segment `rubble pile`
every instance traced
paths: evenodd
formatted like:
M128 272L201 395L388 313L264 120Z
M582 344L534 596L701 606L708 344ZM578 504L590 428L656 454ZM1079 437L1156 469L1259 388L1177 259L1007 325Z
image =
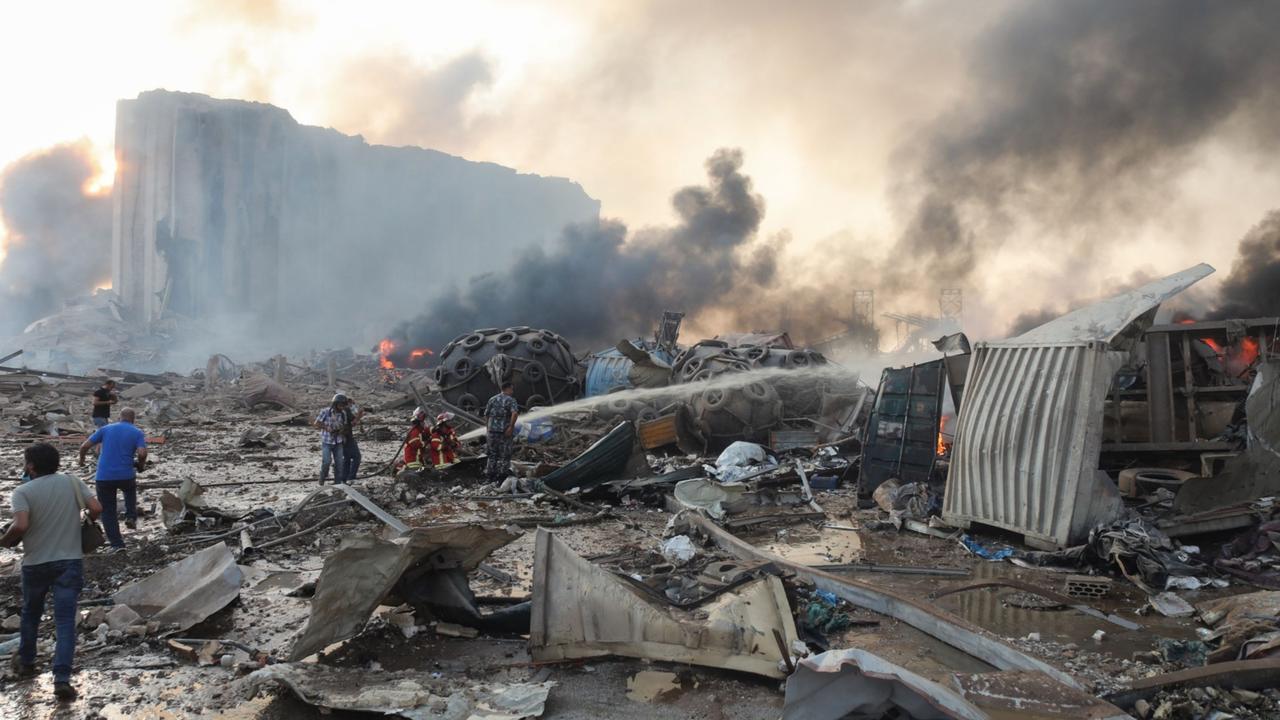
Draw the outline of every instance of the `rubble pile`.
M591 717L608 714L753 718L1004 717L1262 718L1280 714L1280 533L1269 471L1279 439L1273 427L1274 335L1258 335L1258 356L1246 367L1187 352L1181 382L1219 383L1213 397L1238 397L1229 426L1191 425L1175 407L1173 439L1124 441L1126 404L1146 398L1149 432L1160 432L1158 384L1160 349L1177 332L1257 333L1260 325L1151 325L1150 303L1189 284L1202 271L1192 269L997 344L943 338L938 357L884 371L875 388L778 333L730 336L680 347L673 312L655 335L575 360L558 334L526 328L476 330L431 361L400 368L386 356L339 351L241 364L219 355L188 375L99 368L84 375L7 366L0 370L0 494L22 483L21 451L36 439L56 444L74 473L74 450L92 429L89 400L104 378L115 378L121 403L136 407L151 450L139 478L140 518L123 553L89 555L81 598L77 681L85 714L308 716L335 710L423 717ZM319 483L320 437L312 422L338 392L365 410L355 434L364 457L348 484ZM513 460L506 478L486 475L485 397L512 376L521 378ZM427 417L453 413L461 443L448 462L409 465L402 456L416 407ZM20 605L20 553L0 550L0 654L14 653ZM1094 369L1057 378L1034 358L1041 345ZM0 712L15 715L28 681L6 676ZM1042 406L1044 393L1073 405L1074 419ZM554 366L557 386L535 393L538 374ZM1015 354L1036 371L1021 375L1003 365ZM52 627L40 639L41 662L48 663Z

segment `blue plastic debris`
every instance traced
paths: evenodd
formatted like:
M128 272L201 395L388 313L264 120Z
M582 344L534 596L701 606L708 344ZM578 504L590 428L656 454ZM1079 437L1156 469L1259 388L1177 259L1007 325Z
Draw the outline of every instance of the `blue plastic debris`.
M1006 559L1014 555L1015 551L1013 548L1006 546L993 550L985 547L967 534L961 537L961 543L972 553L978 556L991 561L998 561Z
M833 606L839 604L839 599L833 592L822 590L815 590L812 594L814 598L820 599L827 604Z

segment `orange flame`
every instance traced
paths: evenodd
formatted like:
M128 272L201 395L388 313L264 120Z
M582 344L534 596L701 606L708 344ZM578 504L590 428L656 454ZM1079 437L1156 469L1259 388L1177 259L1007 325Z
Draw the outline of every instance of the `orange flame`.
M1251 365L1258 359L1260 348L1258 340L1253 337L1246 337L1241 341L1240 348L1240 358L1243 363L1247 365Z
M430 355L434 356L434 352L428 348L418 348L411 351L409 356L411 361Z
M949 450L950 444L945 441L944 436L945 427L947 423L948 415L942 415L940 419L936 442L936 446L935 451L937 456L945 456Z
M387 369L392 369L396 367L390 357L395 350L396 346L395 342L388 338L384 338L378 343L379 356L379 363L382 368Z

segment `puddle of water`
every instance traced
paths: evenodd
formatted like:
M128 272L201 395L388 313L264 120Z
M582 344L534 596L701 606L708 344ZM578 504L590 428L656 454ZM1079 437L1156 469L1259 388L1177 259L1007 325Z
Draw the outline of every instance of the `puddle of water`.
M863 555L863 548L860 536L856 531L826 529L815 536L795 534L794 539L786 538L758 546L762 549L791 561L808 565L845 564L859 561Z
M681 686L678 678L674 673L655 671L640 671L627 679L627 695L629 699L640 702L656 702L669 696L680 690Z

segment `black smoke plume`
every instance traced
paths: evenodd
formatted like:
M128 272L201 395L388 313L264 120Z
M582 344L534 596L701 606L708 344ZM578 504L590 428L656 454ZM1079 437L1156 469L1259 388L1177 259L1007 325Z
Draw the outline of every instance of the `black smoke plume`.
M898 183L908 215L894 255L914 259L884 273L885 290L905 290L922 274L956 283L963 280L1020 225L1031 236L1045 237L1045 249L1070 255L1089 252L1091 240L1065 240L1071 228L1154 213L1196 149L1209 138L1240 140L1257 150L1276 143L1274 120L1280 107L1280 47L1273 30L1280 25L1280 4L1257 2L1216 3L1199 0L1082 0L1075 2L1028 2L1015 5L1011 17L996 24L980 42L972 70L976 92L910 143L904 153L910 172ZM1107 235L1114 233L1076 233L1073 237Z
M526 325L549 328L589 348L611 345L623 337L649 333L665 309L694 312L709 306L723 304L734 295L774 280L776 245L752 244L765 210L762 198L753 192L750 178L742 173L743 153L721 148L706 162L708 185L685 187L673 195L672 204L680 222L675 227L643 229L629 235L626 226L616 221L567 228L557 246L545 251L538 247L523 253L510 272L474 277L465 288L439 296L424 314L397 327L390 337L416 347L440 348L455 336L475 328Z
M1274 210L1246 234L1239 246L1238 255L1220 289L1218 304L1211 314L1211 318L1251 318L1280 316L1280 211Z
M8 232L5 241L7 253L0 265L0 303L6 309L0 315L0 335L17 334L29 322L59 310L66 300L91 291L95 285L109 279L112 211L110 193L91 195L85 191L86 183L93 178L97 170L88 142L55 146L26 156L6 167L0 177L0 215Z

